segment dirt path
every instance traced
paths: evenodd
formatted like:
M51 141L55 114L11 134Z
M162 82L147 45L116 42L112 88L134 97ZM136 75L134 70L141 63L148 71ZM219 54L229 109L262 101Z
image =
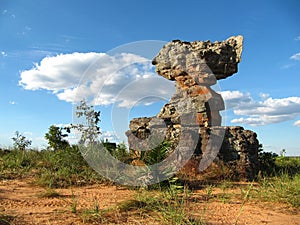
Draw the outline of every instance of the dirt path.
M0 184L0 213L17 216L17 224L43 225L46 224L53 225L70 224L79 225L84 224L81 218L72 211L86 210L95 208L96 204L99 204L99 208L105 208L116 205L120 202L131 198L134 193L133 191L125 190L119 190L113 186L94 185L83 187L77 187L66 189L58 189L54 190L60 195L56 198L42 197L47 191L47 189L32 185L32 180L12 180L2 181Z
M125 200L133 199L135 191L123 189L119 189L114 186L95 185L82 187L77 187L66 189L58 189L54 190L60 195L55 198L42 197L48 190L32 184L32 179L26 179L24 180L6 180L0 181L0 214L11 215L16 217L11 224L22 225L79 225L88 224L83 222L83 220L74 210L80 211L92 209L98 204L100 209L112 207ZM203 216L209 224L234 224L238 216L238 224L276 224L280 225L285 224L295 225L300 224L300 211L281 204L265 203L251 201L246 203L242 208L242 200L223 202L214 199L208 203L202 199L203 191L193 192L194 201L190 205L194 215L199 216ZM144 221L136 221L131 224L148 224Z

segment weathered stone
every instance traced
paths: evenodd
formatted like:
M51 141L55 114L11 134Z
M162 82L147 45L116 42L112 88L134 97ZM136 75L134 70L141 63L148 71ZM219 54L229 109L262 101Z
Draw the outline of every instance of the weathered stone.
M223 143L218 156L220 160L235 167L236 173L238 173L241 177L245 177L249 179L253 179L258 172L258 152L259 144L256 133L250 130L246 130L242 127L237 126L235 127L227 127Z
M176 91L168 103L164 105L160 111L156 116L149 118L135 118L129 123L130 131L126 132L130 148L136 150L141 150L150 149L160 141L166 140L172 143L175 151L179 151L181 155L185 153L189 147L191 143L197 142L194 152L195 157L200 160L198 170L201 171L207 169L209 163L222 163L230 166L235 165L236 173L249 179L253 179L257 172L257 164L258 141L254 132L245 130L241 127L221 127L222 119L219 112L224 109L224 102L220 94L216 93L210 86L214 85L219 79L223 79L237 72L237 65L241 60L242 44L243 36L230 37L225 41L212 43L208 41L183 42L178 40L167 43L153 60L157 73L167 79L175 81ZM191 142L188 139L189 135L195 136L195 130L198 130L196 139Z
M170 80L175 80L175 77L179 76L194 75L198 77L198 81L201 79L207 79L211 78L223 79L237 72L237 65L241 60L242 47L243 37L241 36L229 37L226 41L220 42L201 41L187 42L176 40L168 43L161 49L158 55L154 58L152 63L156 66L156 70L158 74ZM206 84L205 82L200 84Z

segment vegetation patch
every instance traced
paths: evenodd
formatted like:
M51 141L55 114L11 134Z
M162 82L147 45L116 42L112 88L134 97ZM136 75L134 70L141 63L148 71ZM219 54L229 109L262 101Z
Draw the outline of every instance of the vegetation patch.
M55 190L53 189L48 189L43 192L39 194L38 193L38 197L45 198L57 198L62 196Z
M91 223L106 223L111 224L130 223L133 221L143 221L152 224L191 224L206 224L203 220L192 216L189 205L190 203L188 196L188 191L184 189L179 191L172 188L172 185L169 189L162 191L152 191L146 190L138 191L134 199L124 201L118 204L117 206L96 211L96 209L86 210L81 214L83 221Z
M14 216L4 214L0 213L0 225L11 225L15 218Z
M260 184L253 194L254 197L265 201L278 202L285 203L297 208L300 206L300 174L294 175L296 176L291 177L286 173L287 174L283 174L270 178L264 178L258 183Z

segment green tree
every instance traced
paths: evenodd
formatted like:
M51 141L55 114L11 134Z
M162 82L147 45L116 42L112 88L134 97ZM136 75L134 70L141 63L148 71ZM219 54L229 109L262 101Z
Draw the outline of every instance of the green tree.
M79 143L80 144L96 143L99 142L98 138L101 133L98 124L100 121L100 111L95 111L93 106L89 106L86 101L86 99L82 100L79 106L77 106L75 114L78 118L82 118L86 121L82 124L73 124L72 123L71 128L75 129L81 133L81 137Z
M271 152L264 152L262 143L259 145L258 154L258 158L260 170L262 175L265 176L270 176L275 174L277 169L276 162L276 158L279 156L275 153Z
M283 157L285 157L286 153L286 149L282 149L280 152L280 156Z
M14 142L13 145L14 147L23 151L25 151L26 148L31 145L32 141L31 140L27 140L27 138L23 135L20 134L19 131L16 131L15 133L15 137L12 138L13 142Z
M68 147L69 147L69 145L68 141L63 138L65 138L69 135L67 134L63 134L62 130L65 128L58 127L54 125L51 125L49 128L49 129L48 133L45 134L45 138L47 139L49 147L53 149L54 150L64 149Z

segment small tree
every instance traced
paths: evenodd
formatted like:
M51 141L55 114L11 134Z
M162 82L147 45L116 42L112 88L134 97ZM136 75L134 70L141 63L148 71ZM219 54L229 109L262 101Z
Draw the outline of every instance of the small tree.
M98 124L100 121L100 111L95 111L93 107L94 106L90 106L86 103L86 99L82 100L79 106L77 106L77 110L74 114L79 118L83 117L85 119L85 123L83 124L75 124L77 125L72 124L71 127L72 128L77 130L81 133L81 137L79 143L80 144L90 143L94 143L98 142L99 135L101 134L99 125Z
M283 157L285 157L286 153L286 149L282 149L280 152L280 156Z
M45 138L49 141L48 142L49 147L53 149L54 150L64 149L68 147L69 145L68 141L63 138L65 138L69 135L67 134L63 134L62 130L65 128L61 128L54 125L51 125L49 129L48 133L45 134Z
M12 138L13 142L14 142L13 145L16 148L20 150L25 151L26 148L31 145L32 141L31 140L27 140L27 138L23 135L20 134L19 131L16 131L15 133L15 137Z

